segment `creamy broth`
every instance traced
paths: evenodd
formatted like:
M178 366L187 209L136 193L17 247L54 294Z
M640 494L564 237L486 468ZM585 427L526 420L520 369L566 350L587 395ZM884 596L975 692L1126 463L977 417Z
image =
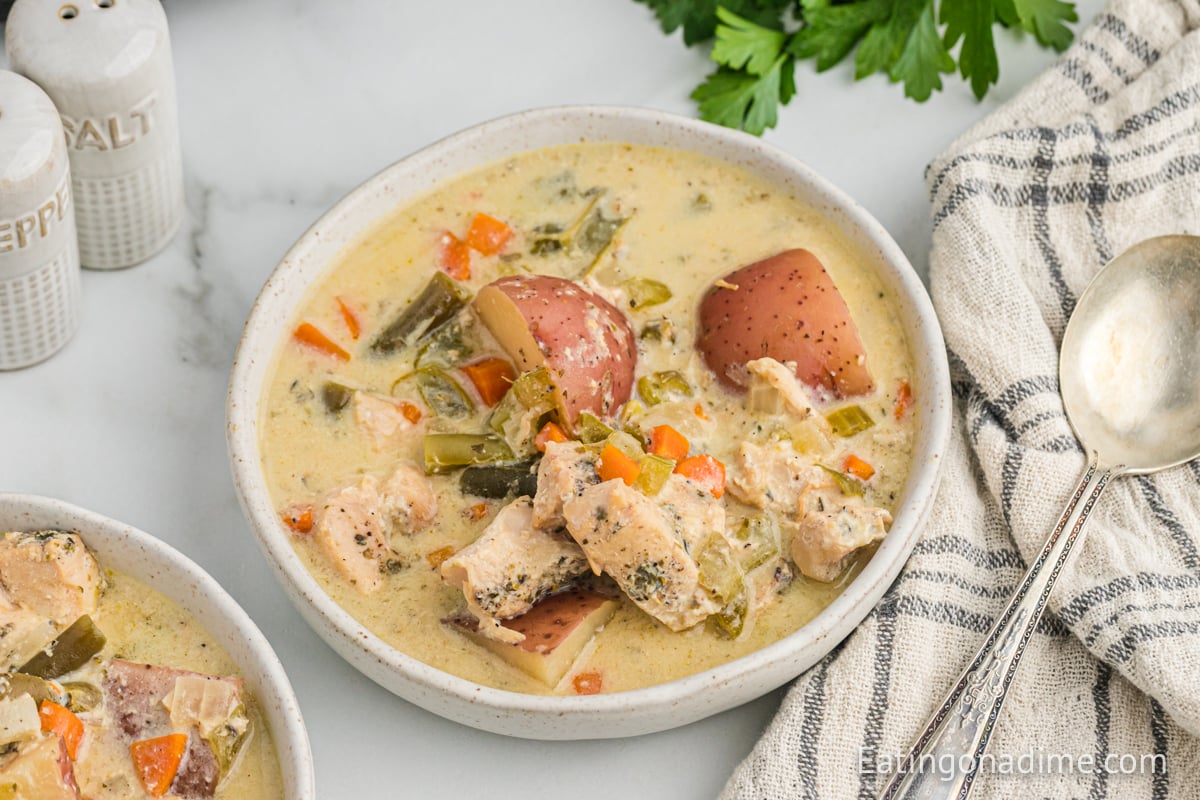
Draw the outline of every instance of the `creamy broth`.
M293 323L310 322L353 354L345 363L286 338L278 348L261 407L260 439L267 482L278 509L319 504L329 493L371 474L383 474L399 461L422 462L422 437L419 433L380 448L349 412L333 417L321 403L321 385L328 380L387 397L413 358L365 356L365 343L416 295L436 268L442 232L464 231L477 211L503 219L517 234L498 257L473 254L467 287L474 291L503 275L526 272L559 275L578 272L577 255L569 252L533 253L540 226L573 224L596 199L585 190L602 186L606 211L628 219L596 263L589 284L626 313L636 333L668 319L674 341L639 338L637 375L678 370L695 390L694 397L641 407L645 424L669 423L723 463L735 463L742 441L771 438L770 424L745 412L745 398L721 388L694 349L697 303L711 283L734 269L790 248L804 247L820 259L847 302L863 343L876 392L855 399L874 419L874 427L849 439L836 439L821 461L840 464L850 452L867 456L876 473L865 485L866 501L890 510L909 472L912 415L896 419L897 394L913 371L908 345L892 304L874 277L857 265L862 257L820 211L800 203L777 186L724 162L688 152L617 144L580 144L535 150L470 172L399 209L365 233L310 290ZM625 601L558 685L547 685L486 650L443 621L463 608L463 592L444 583L436 567L440 554L472 544L505 502L462 495L456 474L432 476L438 503L437 521L426 530L391 537L398 564L374 593L362 594L336 570L308 535L293 536L296 551L328 594L383 640L425 663L488 686L533 694L572 693L571 675L599 672L606 692L643 687L702 671L758 649L802 627L839 594L874 548L864 548L835 581L825 583L797 575L771 604L754 614L738 638L722 638L703 625L676 633ZM631 310L621 283L638 275L669 286L671 299L649 308ZM755 511L727 492L723 500L729 527ZM420 430L467 430L479 421L430 420L426 415ZM361 339L351 339L338 299L348 304L362 327ZM419 401L400 384L394 396ZM829 402L818 409L825 413L845 404Z

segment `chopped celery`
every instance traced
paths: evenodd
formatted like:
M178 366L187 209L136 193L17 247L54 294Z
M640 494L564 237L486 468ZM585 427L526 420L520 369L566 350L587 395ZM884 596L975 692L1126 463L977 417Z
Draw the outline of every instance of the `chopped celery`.
M843 494L847 496L862 496L864 493L864 486L862 482L851 476L826 466L818 464L818 466L830 475Z
M765 414L774 415L784 413L787 409L782 395L776 388L755 375L750 382L748 389L747 409L754 414Z
M511 392L527 408L534 408L544 404L554 404L554 386L546 367L538 367L540 368L523 373L514 381Z
M444 433L426 435L424 442L425 469L427 474L436 474L448 472L471 465L501 463L513 460L514 454L506 442L498 436L482 434Z
M635 480L635 486L648 496L654 496L658 494L669 478L673 471L676 463L674 460L651 454L645 454L639 461L639 471L638 476Z
M642 443L635 437L624 431L617 430L610 433L606 439L606 443L610 444L634 461L639 461L644 454Z
M489 428L503 437L517 456L531 456L536 453L535 438L538 431L554 411L553 386L545 369L539 369L521 374L493 411L488 420Z
M575 425L576 433L581 441L586 444L594 444L605 440L615 431L594 415L586 411L580 413Z
M673 322L664 317L649 322L642 328L638 335L639 340L659 342L674 343L675 339Z
M738 552L742 567L747 573L779 554L781 538L778 523L773 516L764 514L745 518L733 531L734 538L743 545Z
M672 370L654 373L640 377L637 382L637 389L643 400L649 405L656 405L670 399L681 396L692 397L693 389L684 376L678 371Z
M332 381L326 381L322 386L320 395L323 405L328 413L335 415L340 414L351 401L353 396L353 390L342 384Z
M427 333L433 331L448 321L464 307L468 298L449 276L439 270L420 293L371 343L370 350L378 355L389 355L412 344Z
M500 499L511 496L535 495L537 487L537 462L528 461L523 463L502 465L492 464L470 466L463 470L460 479L460 488L463 493L487 498Z
M104 647L107 639L88 614L79 618L51 643L32 658L17 671L45 679L53 679L79 668L85 664Z
M442 370L434 367L423 367L415 372L412 376L424 401L437 416L448 418L462 418L472 413L475 405L461 387Z
M737 639L744 630L746 621L749 614L749 598L744 590L728 603L716 614L710 617L712 625L720 635L730 639Z
M871 428L875 425L874 421L862 406L855 404L840 408L830 413L826 417L835 434L841 437L848 437Z
M819 421L820 417L816 415L810 415L804 419L792 424L788 429L793 448L800 453L808 454L823 455L831 449L832 443L826 428Z
M699 581L706 588L721 602L727 603L736 597L739 592L744 590L744 573L734 557L733 551L728 541L723 535L713 533L701 546L695 556L699 572Z
M630 299L629 304L632 309L636 310L659 305L671 299L673 295L669 287L659 281L643 277L635 277L622 282L621 286L627 290Z

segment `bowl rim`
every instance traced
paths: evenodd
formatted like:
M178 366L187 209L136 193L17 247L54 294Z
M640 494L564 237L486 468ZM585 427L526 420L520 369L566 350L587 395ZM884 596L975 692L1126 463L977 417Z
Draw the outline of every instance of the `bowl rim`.
M29 493L0 492L0 519L23 517L50 518L67 523L64 527L79 534L87 544L93 537L109 541L126 542L148 556L148 560L179 579L179 586L192 586L213 606L213 610L231 624L234 634L246 644L251 664L235 659L243 674L252 670L261 678L262 691L270 696L257 698L265 716L282 721L284 726L272 725L270 732L285 784L290 774L294 779L293 791L288 800L316 800L314 762L310 742L297 697L283 666L267 638L237 601L206 571L175 547L140 529L101 514L58 499ZM153 587L200 622L211 635L216 636L205 618L209 612L189 609L170 589ZM124 565L100 557L101 567L126 572ZM32 530L18 524L10 528L7 521L0 524L6 530ZM271 714L271 707L278 708L278 714Z
M614 105L558 105L502 116L458 131L405 156L354 187L323 214L296 241L273 270L251 308L233 363L227 398L227 444L238 497L261 549L306 619L317 628L307 612L319 614L329 629L316 631L333 647L332 635L362 658L432 692L447 693L476 708L482 706L500 713L606 719L633 709L675 709L682 699L749 677L750 673L796 661L798 652L817 645L821 651L774 685L781 685L812 665L849 634L877 604L906 561L927 519L950 438L950 378L943 336L928 294L902 250L878 221L857 202L791 154L748 134L654 109ZM912 327L903 323L914 360L925 357L931 401L918 407L923 432L914 443L912 468L892 528L866 567L815 617L792 634L737 659L691 675L641 689L584 696L535 695L487 687L432 667L385 643L331 598L301 561L279 523L266 488L256 432L263 385L252 382L256 359L272 360L283 328L268 330L257 322L277 305L281 287L293 279L291 267L315 247L322 234L386 187L388 181L502 131L609 117L679 134L685 142L660 146L689 151L688 141L699 138L731 150L727 162L738 164L737 155L773 162L829 200L829 210L843 215L879 254L879 276L911 306ZM375 205L370 221L358 226L347 243L385 215L430 190L426 188L389 194L389 205ZM435 709L426 698L405 695L385 684L386 688L416 704L476 728L537 737L537 732L514 732ZM313 268L304 282L306 289L326 275L336 256ZM455 172L460 175L497 159L475 159ZM747 697L735 703L710 708L701 717L751 699ZM511 156L544 145L507 148ZM355 662L371 679L381 681L373 671ZM623 141L618 137L596 137L585 141ZM638 729L639 733L674 726L658 725ZM615 735L593 730L587 736Z

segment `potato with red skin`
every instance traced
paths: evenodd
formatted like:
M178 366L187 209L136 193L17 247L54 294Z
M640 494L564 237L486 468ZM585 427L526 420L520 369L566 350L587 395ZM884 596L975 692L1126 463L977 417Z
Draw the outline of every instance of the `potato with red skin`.
M810 387L839 398L870 393L874 388L857 328L840 293L818 258L808 250L792 249L738 269L712 286L701 299L697 348L723 384L735 389L745 386L748 376L743 368L748 361L764 357L795 364L795 376Z
M555 385L556 399L562 422L572 430L581 412L588 411L602 418L610 417L630 398L638 354L631 326L623 313L606 300L571 281L558 277L539 275L515 275L501 278L480 289L472 304L475 312L522 373L545 365Z

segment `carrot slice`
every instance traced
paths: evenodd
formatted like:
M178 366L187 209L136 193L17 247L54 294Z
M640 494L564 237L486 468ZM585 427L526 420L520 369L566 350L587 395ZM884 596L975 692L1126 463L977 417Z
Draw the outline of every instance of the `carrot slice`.
M703 406L701 403L696 403L694 407L694 414L699 418L706 421L710 419Z
M162 797L169 789L175 777L187 747L188 735L181 733L175 733L155 738L133 742L129 747L137 775L146 793L153 797Z
M894 411L894 416L896 420L900 420L904 418L912 405L913 399L911 387L908 381L901 381L897 390Z
M569 438L562 427L549 420L540 430L535 438L535 445L538 451L544 453L549 442L555 442L560 443L568 441Z
M572 684L576 694L583 695L590 695L602 692L602 676L600 672L592 670L579 673L573 677Z
M690 444L685 436L669 425L660 425L652 428L649 452L675 461L680 461L687 457L690 448Z
M466 235L466 243L473 249L484 255L492 255L500 252L513 235L513 231L507 224L484 213L477 213L473 219Z
M312 506L308 505L303 506L295 505L284 509L281 513L282 521L294 532L302 534L311 532L314 522Z
M452 278L460 281L471 278L470 264L471 256L469 246L449 231L443 231L440 241L441 247L439 261L441 268Z
M81 720L72 712L64 706L49 700L43 700L39 708L41 730L58 734L64 742L69 758L74 760L84 733L84 726Z
M855 455L851 454L846 457L843 466L843 471L864 481L868 480L874 475L875 469L868 463Z
M511 387L516 378L515 370L510 363L500 358L492 357L470 364L465 365L460 368L472 382L484 403L490 407L497 405Z
M709 454L704 454L685 458L676 465L674 472L699 483L710 491L715 497L719 498L724 494L726 474L724 464Z
M446 546L432 551L426 554L426 560L434 570L441 566L440 565L454 554L457 550L452 546Z
M347 329L352 339L357 340L361 332L361 324L354 310L339 296L336 300Z
M597 472L602 482L620 478L627 485L632 485L640 472L637 462L632 459L612 444L606 444L602 450L596 465Z
M420 422L423 416L421 409L417 406L406 401L400 401L395 404L407 421L414 425Z
M306 322L297 327L293 335L296 340L314 349L343 361L347 361L351 358L349 353L327 337L324 333L311 324Z

